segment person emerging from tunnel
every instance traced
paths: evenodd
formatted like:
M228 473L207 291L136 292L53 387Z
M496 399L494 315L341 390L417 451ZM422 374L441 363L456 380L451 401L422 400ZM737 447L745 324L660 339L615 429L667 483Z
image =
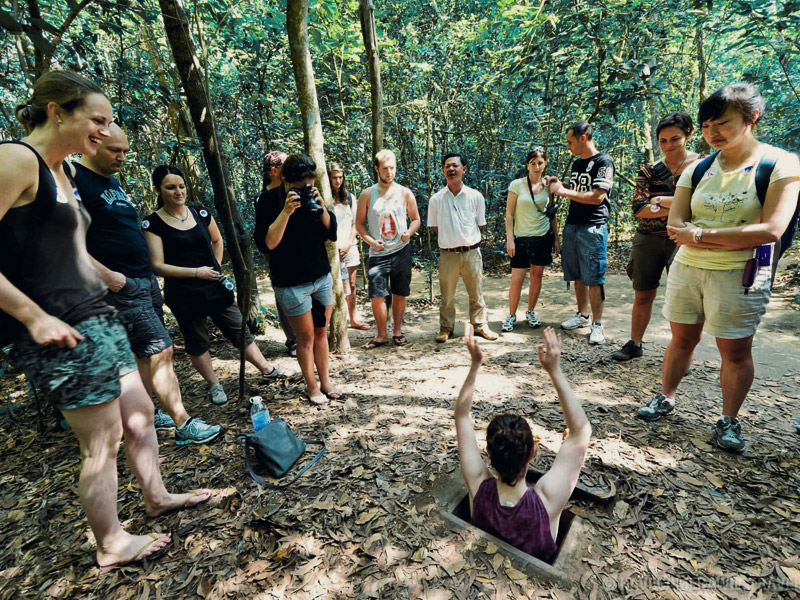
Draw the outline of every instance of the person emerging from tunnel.
M556 545L560 516L577 483L591 436L591 427L583 410L560 366L561 339L550 326L544 332L545 346L538 345L539 362L550 377L558 395L568 431L551 467L531 488L525 479L528 468L535 455L536 448L530 427L522 416L511 414L496 414L487 427L487 451L495 477L485 464L481 456L470 412L477 375L482 361L482 352L469 324L465 324L465 341L471 357L471 366L455 405L455 422L462 473L469 492L471 519L473 525L544 561L551 561L557 550Z

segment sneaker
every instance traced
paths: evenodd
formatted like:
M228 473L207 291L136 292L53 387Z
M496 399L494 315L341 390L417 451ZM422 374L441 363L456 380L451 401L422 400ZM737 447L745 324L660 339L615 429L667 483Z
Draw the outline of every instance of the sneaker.
M504 321L501 326L501 331L505 332L509 332L513 330L517 324L517 320L515 315L508 315Z
M715 439L717 446L724 450L731 452L740 453L745 450L746 443L742 436L740 420L736 417L723 416L716 422L715 429Z
M223 387L221 383L216 383L210 387L209 392L210 398L212 403L218 405L222 405L227 403L228 399Z
M616 361L621 362L629 361L634 358L640 357L643 355L642 344L636 344L633 340L629 340L621 349L611 354L611 358Z
M176 445L201 444L208 443L219 437L224 431L223 427L219 425L208 425L202 419L196 418L190 418L180 427L176 427L175 432Z
M676 401L668 399L663 393L656 393L649 402L638 410L637 417L650 421L655 421L668 414L674 410Z
M542 325L536 316L534 310L529 310L525 313L530 328L536 328Z
M592 323L591 326L591 332L589 338L589 345L605 345L606 341L604 336L604 332L602 324L598 323Z
M176 424L171 417L160 409L158 409L154 416L154 425L156 430L171 430L176 428Z
M589 315L583 316L578 310L574 316L566 320L561 323L561 327L566 330L571 330L584 327L587 327L591 325L591 320Z
M261 384L267 384L273 380L286 376L283 372L279 370L277 366L273 366L273 370L265 374L262 374L261 379Z

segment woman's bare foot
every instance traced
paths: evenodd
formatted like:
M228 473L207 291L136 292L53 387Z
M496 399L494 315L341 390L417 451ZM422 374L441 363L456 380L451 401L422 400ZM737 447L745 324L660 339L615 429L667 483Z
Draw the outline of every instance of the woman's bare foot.
M358 330L367 330L370 328L367 324L354 321L351 321L350 326L352 328Z
M197 489L187 493L167 495L156 504L146 504L146 514L150 517L158 517L179 510L195 506L208 501L212 496L212 492L207 489Z
M96 558L97 564L102 568L111 568L139 562L146 559L153 560L165 553L171 540L171 533L161 534L152 533L139 536L123 533L121 539L111 544L109 548L102 550L98 547Z

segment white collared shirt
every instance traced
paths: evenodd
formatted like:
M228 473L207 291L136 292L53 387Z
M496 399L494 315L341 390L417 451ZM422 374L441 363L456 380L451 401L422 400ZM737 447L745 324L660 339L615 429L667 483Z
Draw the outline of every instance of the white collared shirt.
M485 201L483 196L480 192L463 184L461 189L455 197L447 186L432 196L429 203L428 212L428 227L438 227L438 242L440 248L455 248L475 245L481 241L481 233L479 227L486 225L485 212Z

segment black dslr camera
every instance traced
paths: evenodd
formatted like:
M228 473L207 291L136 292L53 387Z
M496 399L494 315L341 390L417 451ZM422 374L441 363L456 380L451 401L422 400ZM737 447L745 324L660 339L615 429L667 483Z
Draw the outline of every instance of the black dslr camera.
M311 215L312 219L317 220L321 219L322 213L322 207L317 202L314 196L313 188L311 184L306 184L306 185L295 190L298 194L300 198L301 208L307 211Z

